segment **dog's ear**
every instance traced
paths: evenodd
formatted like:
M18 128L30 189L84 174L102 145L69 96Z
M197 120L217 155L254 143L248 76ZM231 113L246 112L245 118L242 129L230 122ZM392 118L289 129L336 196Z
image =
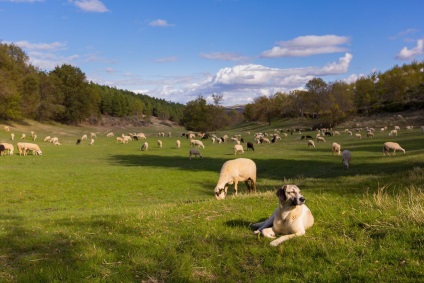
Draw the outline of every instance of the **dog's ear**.
M285 202L287 198L286 197L286 190L287 186L286 185L284 186L278 190L277 190L276 194L279 199L283 202Z

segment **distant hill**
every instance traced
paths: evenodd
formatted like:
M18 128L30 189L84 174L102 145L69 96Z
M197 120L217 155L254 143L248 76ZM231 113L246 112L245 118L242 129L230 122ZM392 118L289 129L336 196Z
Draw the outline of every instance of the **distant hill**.
M224 107L227 111L227 112L235 110L236 111L240 113L243 113L245 108L245 105L234 105L232 106L228 106Z

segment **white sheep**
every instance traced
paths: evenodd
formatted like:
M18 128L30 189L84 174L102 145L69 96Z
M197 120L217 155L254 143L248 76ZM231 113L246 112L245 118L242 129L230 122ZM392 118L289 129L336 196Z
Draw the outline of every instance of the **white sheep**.
M97 138L96 134L94 133L90 133L90 137L93 138Z
M315 148L315 144L313 140L308 140L308 147L312 147Z
M369 138L373 138L374 137L374 133L371 131L367 131L367 137Z
M400 130L400 127L398 126L394 126L394 130Z
M142 151L148 151L148 142L144 142L144 143L140 149Z
M356 133L355 135L355 139L361 139L362 137L360 133Z
M13 133L9 134L11 135L11 139L13 142L15 135L14 133Z
M90 146L93 145L95 140L92 138L91 139L89 144Z
M51 137L52 136L46 136L44 140L44 142L46 142L50 141Z
M317 142L325 142L327 141L323 138L325 137L320 136L317 137Z
M218 200L225 199L227 192L228 188L227 184L230 185L234 184L235 194L237 195L238 186L238 182L245 182L249 192L253 189L256 193L256 166L255 162L250 159L242 158L226 161L223 165L221 169L219 179L217 184L214 190L216 199Z
M147 139L144 133L139 133L136 135L138 138L139 139L143 139L141 138L146 139Z
M397 130L391 130L388 135L390 136L394 135L397 136L398 132Z
M163 144L161 140L157 140L157 144L159 148L162 148L162 144Z
M191 161L191 157L194 156L199 156L200 158L204 158L203 157L198 149L192 148L189 151L189 158Z
M88 138L86 134L84 134L81 139L83 142L83 140L87 140L87 138Z
M396 155L396 150L398 150L403 151L404 155L406 151L397 143L393 142L385 142L383 146L383 156L390 155L390 149L394 150L393 151L393 155Z
M333 155L336 151L339 156L341 153L341 145L335 142L332 145L332 153Z
M202 141L198 140L196 140L192 139L190 142L192 147L197 146L195 147L200 148L204 149L205 147Z
M13 155L14 151L14 147L13 144L7 143L0 143L0 144L4 146L5 150L8 150L9 155Z
M114 133L112 132L108 132L110 133L107 133L106 137L114 137Z
M181 144L180 140L177 140L176 143L177 148L179 149L181 146Z
M240 153L244 153L244 150L242 145L237 144L235 145L234 146L234 154L235 156L238 152Z
M49 142L54 144L59 142L59 141L57 137L52 137L49 141Z
M351 152L348 150L344 150L342 154L342 164L348 169L349 169L349 165L351 160Z
M119 143L124 143L122 144L126 143L124 139L121 137L116 137L116 142Z
M24 140L26 138L26 134L23 133L21 136L21 140Z
M28 153L28 151L32 151L32 154L35 155L42 155L42 152L40 148L37 144L31 143L18 143L19 150L20 154L22 153L25 157Z
M33 141L35 141L37 139L37 135L35 134L31 137L33 137Z
M11 129L7 126L4 126L4 130L5 132L9 132L10 130Z

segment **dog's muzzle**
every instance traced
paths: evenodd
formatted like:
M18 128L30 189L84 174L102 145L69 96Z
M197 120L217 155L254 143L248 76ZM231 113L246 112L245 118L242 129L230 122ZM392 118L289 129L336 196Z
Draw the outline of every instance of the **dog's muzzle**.
M292 205L301 205L305 203L306 199L303 197L299 197L301 198L294 198L292 201Z

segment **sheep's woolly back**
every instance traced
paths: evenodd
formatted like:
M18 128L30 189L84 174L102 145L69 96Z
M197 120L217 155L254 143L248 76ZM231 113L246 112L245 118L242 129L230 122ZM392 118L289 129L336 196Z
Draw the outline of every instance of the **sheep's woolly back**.
M351 160L351 152L348 150L344 150L342 154L342 161L343 165L347 168L349 168L349 164Z
M393 142L385 142L383 146L383 153L385 154L389 152L390 150L391 149L395 151L398 150L402 151L403 153L407 152L397 143Z
M250 159L244 158L240 158L232 160L226 161L223 165L220 172L220 176L216 187L215 192L220 189L224 189L226 184L232 184L236 181L238 182L245 181L251 179L256 185L256 165L254 161Z

